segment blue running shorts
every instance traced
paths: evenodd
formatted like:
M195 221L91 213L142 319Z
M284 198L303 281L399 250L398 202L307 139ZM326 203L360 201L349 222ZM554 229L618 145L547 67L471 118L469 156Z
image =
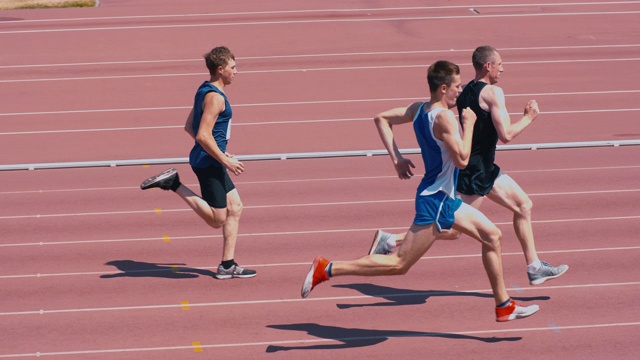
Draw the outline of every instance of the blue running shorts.
M436 223L439 233L444 229L451 229L455 219L454 214L460 207L462 203L461 199L457 197L454 199L450 198L446 193L439 191L437 193L425 196L421 195L416 195L415 206L416 214L414 220L414 224L424 226Z

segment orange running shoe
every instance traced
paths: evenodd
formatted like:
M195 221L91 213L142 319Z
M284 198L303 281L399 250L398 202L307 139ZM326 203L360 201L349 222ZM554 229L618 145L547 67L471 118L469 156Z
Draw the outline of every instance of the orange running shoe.
M329 280L329 277L325 269L329 262L328 260L320 256L317 256L312 264L310 269L305 279L302 287L301 294L302 298L306 298L314 287L323 282Z
M539 305L522 306L518 305L514 300L511 300L510 304L504 308L500 308L496 307L496 322L504 322L528 317L536 313L539 309Z

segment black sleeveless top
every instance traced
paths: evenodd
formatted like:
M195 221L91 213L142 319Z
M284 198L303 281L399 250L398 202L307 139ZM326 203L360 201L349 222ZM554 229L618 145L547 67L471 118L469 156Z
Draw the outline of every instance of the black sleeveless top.
M458 113L461 115L464 108L468 107L473 110L477 117L473 133L470 159L467 167L459 172L457 191L464 194L471 195L476 194L481 195L485 195L490 192L494 182L500 172L500 168L494 163L497 143L499 138L490 113L481 108L479 102L479 96L482 89L488 84L484 82L480 82L473 80L467 84L457 100ZM462 118L460 115L460 121L462 124Z

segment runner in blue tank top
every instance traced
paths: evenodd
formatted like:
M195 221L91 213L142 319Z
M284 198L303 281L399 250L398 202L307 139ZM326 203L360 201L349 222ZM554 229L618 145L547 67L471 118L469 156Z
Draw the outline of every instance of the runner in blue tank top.
M560 276L570 269L568 265L554 266L538 258L534 240L531 215L532 201L513 178L500 170L499 166L494 163L497 144L498 140L508 143L534 121L539 111L535 100L529 101L525 107L524 114L519 120L512 123L505 105L505 97L502 89L496 85L503 71L502 58L496 49L490 46L480 46L473 52L472 61L476 74L474 79L467 84L457 100L458 111L468 107L478 116L473 133L471 153L468 166L460 172L458 177L457 192L464 202L478 209L486 197L513 212L513 223L515 232L522 248L527 266L527 277L531 285L537 285ZM391 234L378 230L369 253L389 253L403 241L404 234Z
M417 190L415 201L415 216L403 242L395 253L388 255L378 254L368 255L356 260L331 262L320 256L316 257L303 283L301 294L304 299L319 284L335 276L355 275L366 276L400 275L406 273L428 250L437 238L439 233L448 229L454 235L460 231L481 242L483 263L492 288L496 304L496 321L508 321L529 316L539 310L538 305L521 306L511 300L506 290L502 273L501 240L501 231L478 210L462 202L455 194L457 168L464 168L468 162L474 124L477 116L469 109L464 109L460 115L463 120L462 133L454 114L450 109L455 107L456 99L462 90L458 66L448 61L438 61L429 67L427 76L431 97L431 103L415 103L406 108L392 109L377 116L375 120L378 131L401 179L409 179L412 175L413 163L400 154L394 138L392 126L412 122L421 150L426 172Z
M171 168L146 180L140 185L143 190L156 187L166 190L172 190L182 198L207 224L214 228L223 228L223 242L222 261L218 267L216 277L220 279L239 278L248 278L256 275L256 271L240 267L234 259L240 217L243 206L237 190L227 172L239 175L244 171L244 165L227 152L227 143L229 139L232 114L231 106L224 92L226 86L230 84L237 73L235 57L227 47L216 47L204 56L210 75L209 81L205 81L198 89L195 96L193 108L186 121L185 131L196 141L189 155L189 162L199 181L202 196L199 196L181 183L176 169Z

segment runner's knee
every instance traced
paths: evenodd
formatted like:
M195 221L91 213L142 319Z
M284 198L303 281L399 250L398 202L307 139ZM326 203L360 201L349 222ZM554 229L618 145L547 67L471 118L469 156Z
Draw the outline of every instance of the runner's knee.
M517 212L518 210L519 215L526 217L530 217L532 212L533 202L529 199L527 198L524 202L519 205Z
M227 207L228 215L229 216L234 217L238 217L241 215L243 208L243 204L240 200L235 202L229 202Z
M494 227L488 231L484 240L484 241L487 245L492 247L494 249L499 249L501 245L501 241L502 235L500 228Z

